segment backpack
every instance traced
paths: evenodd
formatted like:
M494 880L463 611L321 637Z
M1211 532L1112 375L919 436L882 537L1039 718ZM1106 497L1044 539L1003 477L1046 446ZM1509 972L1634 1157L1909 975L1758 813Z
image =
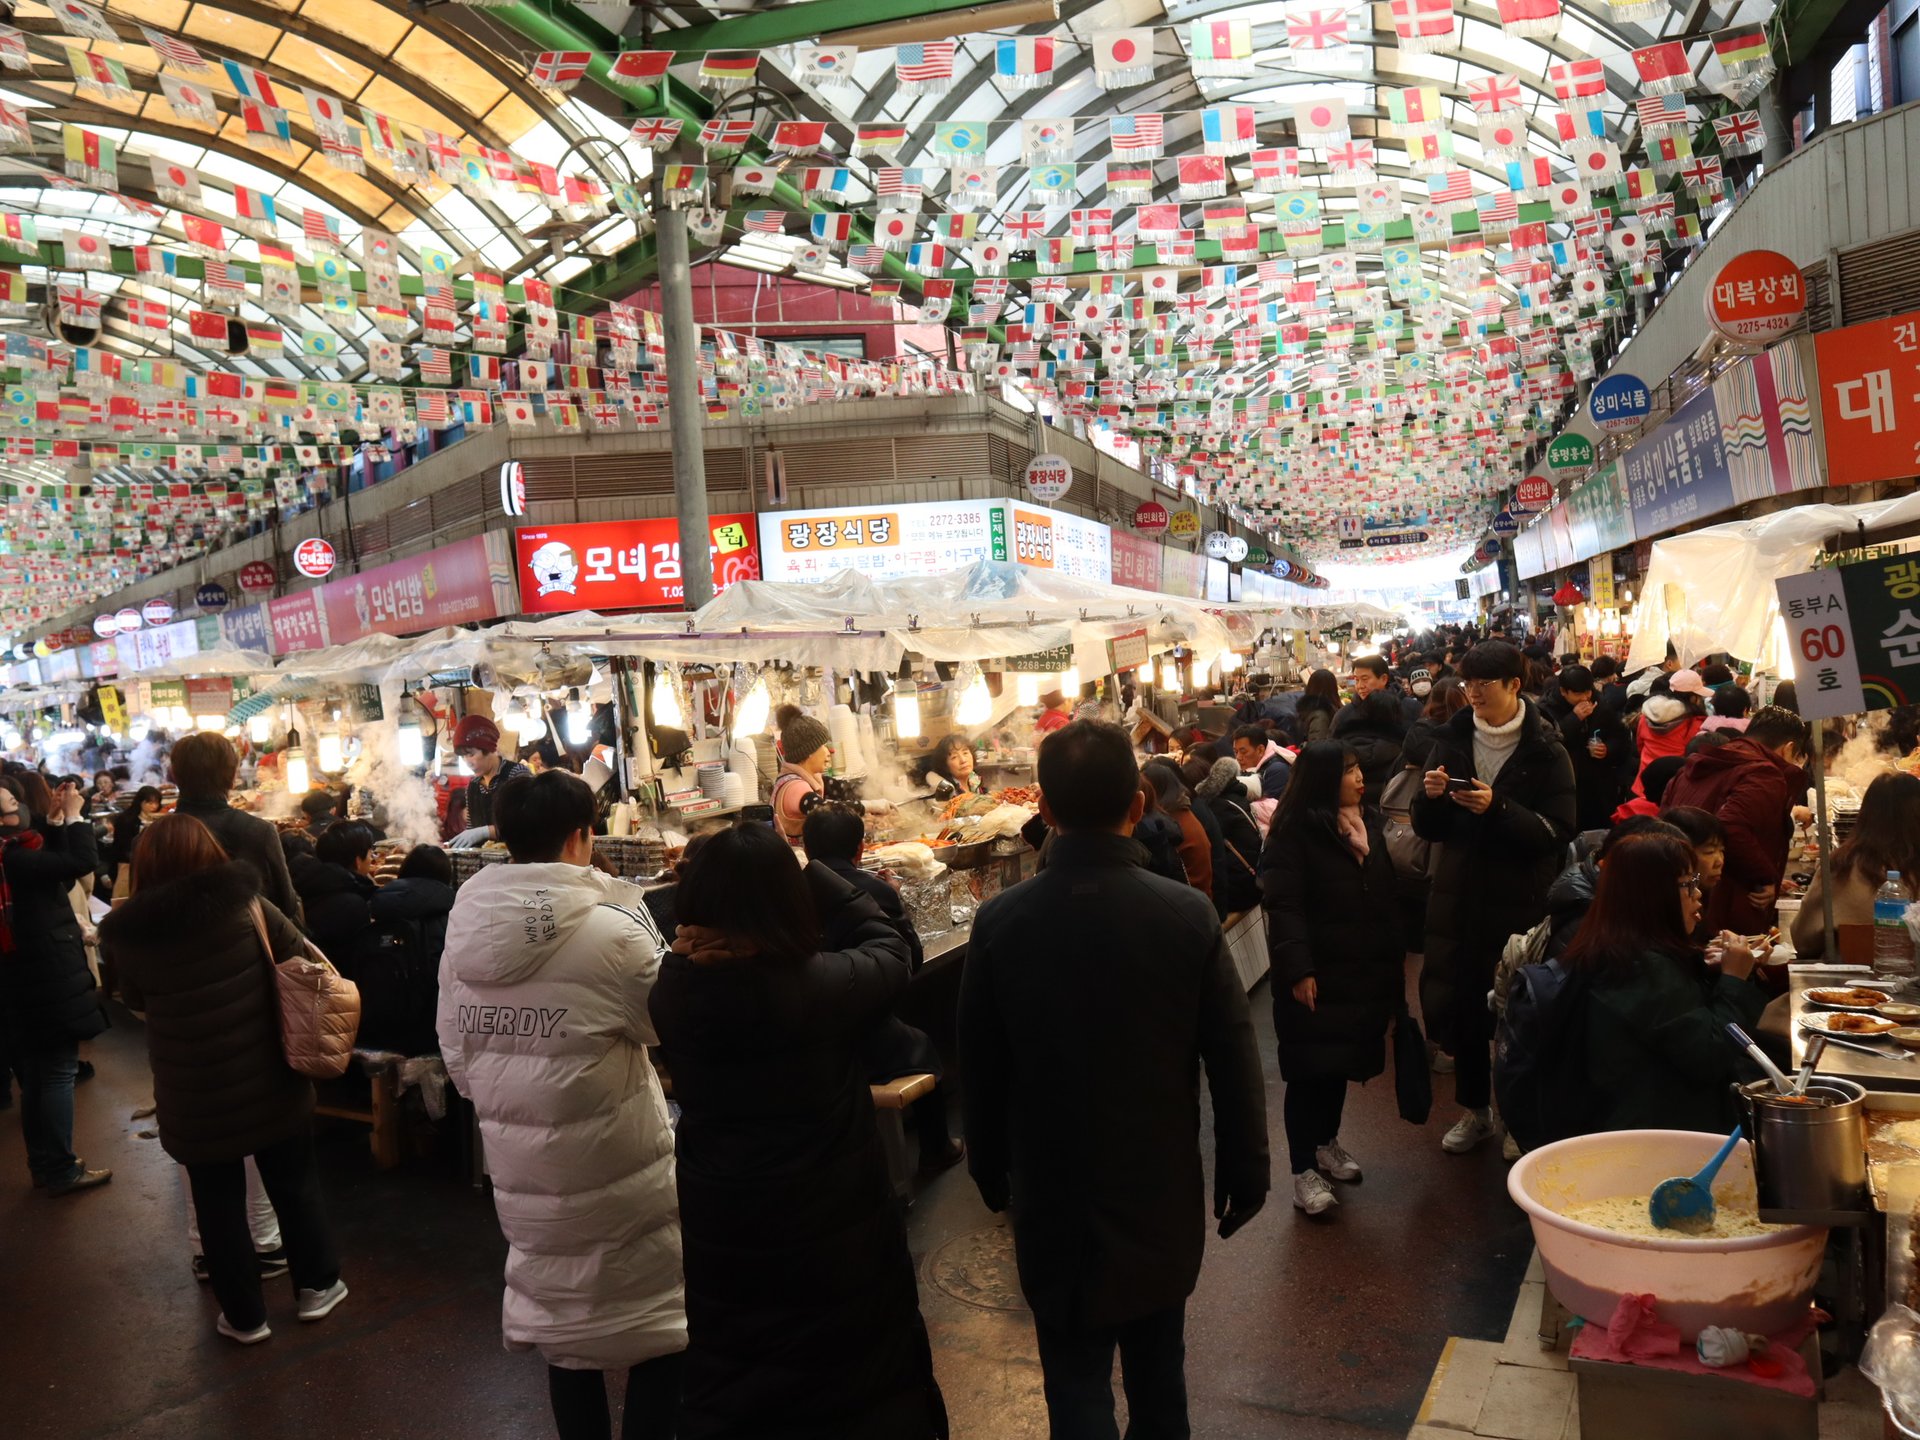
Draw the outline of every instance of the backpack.
M437 1053L436 1011L438 996L437 966L432 962L419 921L398 919L377 922L354 948L349 975L359 987L363 1001L359 1044L366 1049L394 1050L410 1056Z
M1510 936L1505 945L1495 971L1491 996L1491 1007L1497 1017L1505 1014L1514 977L1523 966L1545 963L1554 921L1550 914L1527 931Z
M1523 1152L1594 1129L1596 1107L1588 1080L1585 1014L1589 985L1584 975L1570 972L1557 960L1519 965L1513 974L1494 1044L1494 1096L1506 1127Z
M1413 828L1411 810L1415 798L1421 793L1424 778L1419 766L1407 766L1389 781L1382 794L1380 803L1383 814L1383 829L1389 853L1397 873L1404 879L1424 882L1430 878L1432 842L1420 837Z

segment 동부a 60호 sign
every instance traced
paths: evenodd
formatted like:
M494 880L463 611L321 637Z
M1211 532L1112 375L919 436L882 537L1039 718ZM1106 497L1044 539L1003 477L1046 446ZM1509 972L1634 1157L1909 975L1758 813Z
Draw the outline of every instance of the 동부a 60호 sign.
M1776 588L1803 717L1824 718L1910 704L1920 698L1920 557L1893 555L1782 578Z

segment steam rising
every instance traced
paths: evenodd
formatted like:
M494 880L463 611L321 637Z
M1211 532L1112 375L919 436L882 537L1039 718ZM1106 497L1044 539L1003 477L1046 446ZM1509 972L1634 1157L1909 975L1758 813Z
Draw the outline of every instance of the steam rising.
M398 761L397 718L399 685L381 685L382 710L386 718L377 723L363 723L356 729L362 744L359 755L350 763L345 776L349 783L364 789L384 815L384 827L389 837L412 844L440 844L441 828L436 802L429 782Z

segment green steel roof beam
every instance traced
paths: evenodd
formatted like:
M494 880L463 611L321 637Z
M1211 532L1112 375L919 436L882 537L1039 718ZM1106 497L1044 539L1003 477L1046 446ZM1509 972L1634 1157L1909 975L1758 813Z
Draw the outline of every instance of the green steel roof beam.
M874 25L901 23L952 12L965 12L982 8L982 0L803 0L793 4L760 8L739 17L681 28L657 30L647 42L653 47L681 51L763 49Z

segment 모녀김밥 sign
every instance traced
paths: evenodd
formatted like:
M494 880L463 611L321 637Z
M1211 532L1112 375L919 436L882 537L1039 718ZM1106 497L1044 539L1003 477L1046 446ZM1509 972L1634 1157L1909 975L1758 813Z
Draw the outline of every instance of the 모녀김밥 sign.
M1912 704L1920 699L1920 557L1893 555L1783 578L1775 584L1798 685L1801 713L1808 718L1821 718Z
M515 533L521 609L528 614L584 610L605 611L678 607L684 600L679 523L674 517L519 528ZM738 512L710 517L714 594L719 594L738 581L760 577L755 516Z

